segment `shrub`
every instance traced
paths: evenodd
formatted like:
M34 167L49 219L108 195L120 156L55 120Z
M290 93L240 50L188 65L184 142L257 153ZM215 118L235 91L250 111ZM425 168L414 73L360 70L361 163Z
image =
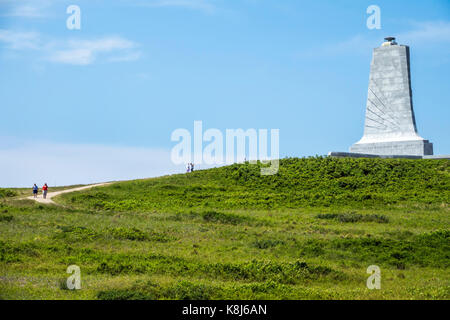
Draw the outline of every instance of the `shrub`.
M240 216L233 214L225 213L214 211L208 211L204 212L199 213L202 217L204 221L211 222L215 222L219 223L236 225L240 223L242 223L248 220L250 220L245 217Z
M450 266L450 230L443 230L424 234L413 237L408 240L387 239L377 238L363 238L335 239L331 241L331 249L336 250L341 250L348 253L348 258L351 258L372 263L383 262L402 269L409 265L427 266L447 268Z
M69 290L69 288L67 286L67 279L63 278L58 280L58 285L60 290Z
M16 191L8 189L0 189L0 198L14 197L18 195L18 193Z
M175 238L166 235L162 233L152 232L145 232L137 228L129 228L119 227L117 228L109 229L110 234L115 238L124 240L141 241L145 241L168 242L174 240Z
M18 262L22 261L23 256L34 257L40 256L37 250L37 245L32 242L26 242L15 244L8 243L6 242L0 241L0 261L9 262Z
M97 298L101 300L154 300L153 296L149 294L144 292L138 291L135 289L114 289L110 290L101 291L97 294Z
M254 261L243 263L219 263L206 266L206 269L216 275L225 279L259 281L273 281L286 284L294 284L306 279L317 279L321 277L328 276L339 278L343 276L340 272L335 271L330 268L321 266L311 266L304 262L300 261L279 263L271 261L262 261L252 260Z
M251 243L251 246L260 249L267 249L273 247L275 247L279 245L283 245L285 242L281 240L274 240L268 239L265 239L261 240L256 240Z
M127 289L116 289L101 291L97 294L97 298L101 300L152 300L161 299L184 300L208 300L212 299L214 294L221 291L220 289L209 285L202 284L198 284L188 281L182 280L184 281L179 281L167 287L161 287L160 285L149 282L142 284L138 283Z
M13 220L13 216L11 215L0 214L0 222L5 221L5 222L9 222Z
M383 215L374 214L364 215L359 214L355 213L327 213L325 214L319 214L315 217L321 219L330 219L345 223L366 222L388 223L389 222L389 218Z
M118 228L110 229L110 232L115 238L127 240L134 240L141 241L148 240L150 236L146 233L136 228L130 228L132 229L121 227Z
M182 281L177 283L173 286L167 289L164 295L168 298L178 300L210 300L217 289L211 286L203 284L198 284L187 281Z
M92 240L96 239L100 236L99 235L96 231L80 226L60 226L56 227L62 231L54 235L55 240L56 239L66 239L70 241L79 240Z

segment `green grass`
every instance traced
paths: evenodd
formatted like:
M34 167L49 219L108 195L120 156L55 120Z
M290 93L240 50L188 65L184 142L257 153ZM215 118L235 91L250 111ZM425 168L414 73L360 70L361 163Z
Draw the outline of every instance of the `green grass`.
M407 160L310 158L306 159L282 159L279 175L266 177L259 175L260 165L242 164L185 174L117 183L89 190L65 194L54 198L58 205L43 205L20 199L25 189L0 189L0 298L9 299L450 299L450 236L449 223L450 173L448 160ZM81 267L82 290L68 291L65 282L68 276L66 269L71 263ZM374 264L382 268L381 290L368 290L366 268Z

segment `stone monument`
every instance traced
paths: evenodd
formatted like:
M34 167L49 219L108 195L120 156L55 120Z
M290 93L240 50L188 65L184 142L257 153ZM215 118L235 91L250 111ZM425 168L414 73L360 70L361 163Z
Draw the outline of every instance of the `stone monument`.
M364 134L360 141L350 147L350 152L358 154L388 156L422 156L433 155L433 144L418 135L412 100L409 47L405 45L398 45L393 37L388 37L380 47L374 49L371 65L365 120Z

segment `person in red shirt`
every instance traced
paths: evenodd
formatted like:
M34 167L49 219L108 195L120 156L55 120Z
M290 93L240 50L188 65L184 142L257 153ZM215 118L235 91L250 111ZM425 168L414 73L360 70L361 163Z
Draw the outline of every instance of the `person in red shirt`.
M46 182L42 188L43 192L43 198L46 199L47 194L48 190L48 186Z

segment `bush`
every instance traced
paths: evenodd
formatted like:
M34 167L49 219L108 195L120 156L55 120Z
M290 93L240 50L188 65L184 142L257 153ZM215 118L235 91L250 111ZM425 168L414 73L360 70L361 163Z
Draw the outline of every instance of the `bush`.
M9 222L13 220L13 216L11 215L0 214L0 222L4 221L5 222Z
M212 297L216 289L214 287L203 284L198 284L187 281L181 281L176 284L168 289L164 295L168 298L176 300L210 300Z
M0 189L0 198L13 197L17 196L18 194L17 192L9 189Z
M231 214L227 214L215 211L206 211L199 214L204 218L202 219L208 222L216 222L225 224L229 224L236 225L245 221L246 221L245 217L242 217L237 215Z
M131 240L144 241L149 239L149 235L146 233L136 228L132 228L130 229L122 227L118 227L120 228L109 229L111 230L109 231L115 238L127 240Z
M245 263L219 263L206 266L207 271L225 279L257 281L273 281L286 284L294 284L306 279L318 279L322 277L329 276L333 278L340 278L344 275L339 272L335 271L330 268L322 266L311 266L304 262L300 261L279 263L271 261L259 261L255 260Z
M335 239L331 241L331 249L344 251L348 253L348 258L352 258L371 263L378 263L383 262L396 267L402 269L409 265L428 266L446 268L450 267L450 230L443 230L424 234L416 236L408 240L385 239L379 238L363 238Z
M66 239L70 241L91 240L97 239L100 235L95 231L85 227L79 226L58 226L56 227L62 231L54 235L55 240L56 239Z
M374 214L364 215L359 214L355 213L328 213L324 214L318 214L315 218L322 219L330 219L345 223L364 222L368 222L387 223L389 222L389 218L383 215Z
M251 243L251 246L260 249L266 249L280 245L283 245L285 242L281 240L276 240L264 239L262 240L256 240Z
M152 232L145 232L137 228L129 228L119 227L117 228L109 229L110 234L115 238L124 240L141 241L145 241L168 242L174 240L174 238L166 235L162 233Z
M153 296L147 293L139 291L136 291L136 289L114 289L112 290L101 291L97 294L97 298L101 300L154 300Z
M161 299L184 300L209 300L213 298L214 293L220 291L220 289L209 285L192 283L192 282L183 280L175 283L167 287L161 287L160 285L149 282L142 284L138 283L127 289L115 289L102 291L97 294L97 298L101 300L152 300Z

